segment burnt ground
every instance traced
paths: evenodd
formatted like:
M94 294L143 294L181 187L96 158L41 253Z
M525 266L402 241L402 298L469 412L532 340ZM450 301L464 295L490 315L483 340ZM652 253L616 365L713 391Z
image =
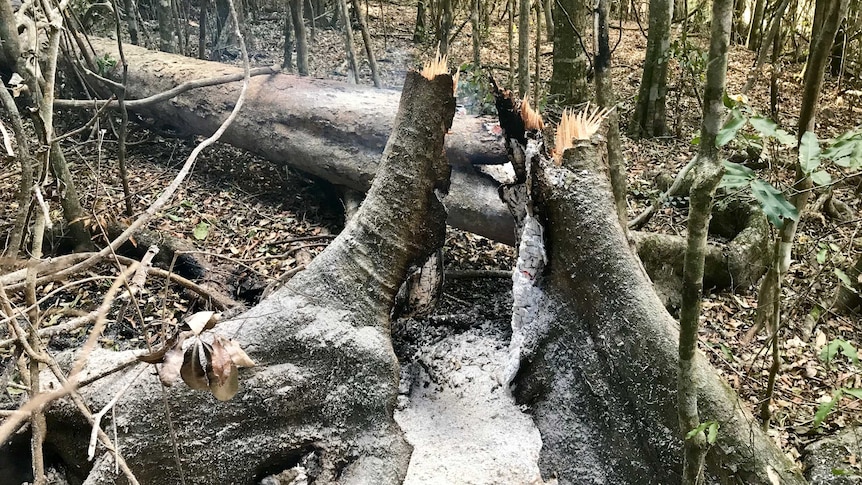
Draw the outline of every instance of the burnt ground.
M334 190L326 184L222 144L203 153L191 178L150 227L184 240L241 270L247 285L259 290L314 256L343 225L343 212ZM775 395L773 435L797 461L805 444L859 420L862 400L844 397L819 429L811 426L816 409L840 387L862 387L862 369L841 356L829 363L819 358L822 350L832 339L843 339L858 349L862 342L862 327L858 319L826 311L839 284L833 269L846 267L862 253L858 237L860 201L852 186L837 185L833 195L851 208L851 219L839 223L820 214L804 215L791 269L783 290L782 370ZM440 304L430 318L399 321L392 330L399 357L408 361L420 347L437 344L455 334L489 336L502 343L508 338L510 282L495 276L447 279ZM763 334L746 346L741 341L753 322L757 301L752 287L734 293L711 292L705 295L700 347L753 410L763 397L770 360L767 339ZM672 135L654 140L623 140L629 168L629 216L635 216L659 194L655 181L661 174L674 174L695 154L691 141L699 126L700 112L685 65L675 58L671 63L668 115ZM115 125L107 125L103 143L95 137L79 137L64 145L80 186L89 188L82 197L94 220L122 219L118 202L122 197L113 163L116 156ZM143 348L163 329L175 325L199 307L193 296L164 289L161 281L153 281L142 297L142 319L116 306L113 323L102 340L104 347ZM130 137L129 164L136 211L142 211L164 186L197 142L138 127ZM369 22L385 86L397 89L405 72L430 56L434 46L411 44L414 10L395 3L369 4ZM512 248L450 228L444 249L448 270L510 270L514 262ZM628 22L611 34L622 36L614 55L614 76L623 124L632 113L646 42L636 23ZM822 139L854 128L862 107L833 79L826 79L817 131ZM337 32L318 26L311 44L311 76L348 80L342 41ZM258 65L280 62L282 19L264 7L250 29L254 40L251 54ZM48 326L64 316L94 309L105 284L94 283L55 293L45 304ZM801 65L785 60L781 76L781 122L792 129L799 109ZM507 77L505 22L493 25L483 43L482 59L500 80ZM481 75L462 74L459 95L467 110L488 111ZM732 47L727 92L739 92L754 54L740 47ZM663 206L646 229L684 235L685 211ZM7 164L0 185L5 204L0 226L7 233L12 221L17 173ZM464 65L471 59L470 27L468 23L452 43L452 66ZM768 84L762 80L749 95L749 106L763 113L768 109ZM552 47L546 40L541 47L542 90L546 93ZM780 188L789 186L790 169L762 173ZM52 341L54 349L74 345L87 330L82 328L75 334ZM371 84L366 62L361 63L362 82ZM703 52L705 41L702 33L690 38ZM4 406L22 391L11 385ZM60 132L74 128L75 118L67 117ZM780 167L782 153L767 161ZM40 290L40 296L57 289L54 285ZM117 273L114 268L102 267L100 273ZM54 199L52 218L60 219ZM464 20L463 11L456 19L456 27ZM198 45L193 35L188 45ZM492 17L503 18L499 9Z

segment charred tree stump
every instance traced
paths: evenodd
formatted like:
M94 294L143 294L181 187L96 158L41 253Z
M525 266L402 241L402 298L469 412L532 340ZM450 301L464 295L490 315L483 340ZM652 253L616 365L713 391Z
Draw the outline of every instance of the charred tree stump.
M405 475L411 451L393 418L400 371L389 337L389 316L393 300L411 265L423 262L444 242L446 213L438 195L448 189L450 169L443 152L444 136L449 129L455 109L451 76L439 75L430 80L413 71L407 77L392 135L387 143L377 175L362 206L339 237L301 273L251 311L218 325L212 332L236 339L259 365L241 373L242 389L231 401L217 402L212 396L178 384L164 390L179 443L185 483L248 483L304 462L317 483L400 483ZM124 457L142 483L177 483L179 477L158 379L146 374L126 393L118 420ZM82 455L81 434L88 434L74 408L62 401L49 410L52 443L62 454L65 462L94 484L116 482L110 457L98 461L91 471ZM125 383L125 375L117 378L101 380L81 390L89 402L102 407ZM93 374L117 361L128 358L128 353L99 352L92 356L87 373Z
M561 484L640 483L678 483L680 479L682 450L677 413L678 325L666 311L632 253L616 213L612 192L599 154L604 148L596 141L581 140L565 151L558 133L553 160L546 156L541 139L527 141L526 154L528 204L539 227L527 235L530 224L525 224L513 294L515 298L512 345L508 369L516 398L531 409L544 442L539 466L545 476L556 476ZM698 386L698 400L703 420L716 420L721 426L717 442L707 453L707 474L711 480L726 483L772 484L777 479L786 484L803 484L805 480L764 432L736 396L700 354L696 354L694 375ZM544 264L524 265L542 259Z

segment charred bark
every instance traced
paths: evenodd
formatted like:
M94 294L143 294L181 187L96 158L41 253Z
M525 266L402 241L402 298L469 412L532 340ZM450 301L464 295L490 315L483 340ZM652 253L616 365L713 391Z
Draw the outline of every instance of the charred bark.
M544 246L548 258L543 272L535 276L535 290L529 290L529 307L538 309L516 334L522 343L511 355L519 356L519 370L514 379L514 392L520 402L530 407L544 440L540 464L543 474L556 476L561 484L615 483L649 483L679 483L681 442L676 401L679 326L664 309L632 253L614 207L612 193L599 156L600 146L583 140L563 154L561 167L542 155L543 148L525 150L532 155L532 175L528 183L537 220L544 226ZM714 419L722 424L717 443L707 453L707 474L713 480L728 483L771 484L776 473L782 483L803 484L805 480L746 411L739 400L699 353L694 356L693 379L698 387L698 401L703 419Z
M284 164L341 185L364 192L369 188L389 133L392 129L399 92L280 74L252 79L247 102L248 106L226 132L222 141L255 153L276 163ZM446 141L446 154L454 168L451 193L447 199L450 224L510 244L514 239L512 221L496 195L497 184L474 173L470 165L480 163L498 164L506 162L506 154L499 137L484 127L490 120L458 114ZM127 99L132 100L163 92L187 80L238 73L240 69L222 64L159 53L125 44L124 52L129 63ZM176 127L180 133L211 134L229 112L239 87L231 83L187 92L167 102L140 107L127 100L128 109ZM93 38L93 42L99 52L116 56L116 43ZM76 103L58 101L57 107L71 107ZM93 107L88 101L77 104L83 109Z

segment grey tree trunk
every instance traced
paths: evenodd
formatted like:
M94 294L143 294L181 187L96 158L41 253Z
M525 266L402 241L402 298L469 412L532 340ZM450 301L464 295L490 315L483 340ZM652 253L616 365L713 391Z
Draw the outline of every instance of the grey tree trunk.
M285 14L284 33L283 55L282 68L286 69L291 72L293 71L293 52L294 48L293 33L293 26L291 2L289 0L285 2Z
M343 20L345 48L348 62L348 72L347 76L349 81L358 84L360 82L357 59L355 49L355 45L352 26L352 22L346 0L336 0L340 12Z
M473 63L474 68L479 68L481 65L481 60L480 39L481 35L480 20L480 0L473 0L471 8L471 26L472 30L471 37L472 41Z
M449 44L449 36L452 28L453 20L453 0L440 0L442 11L441 21L438 30L439 53L442 55L448 54Z
M529 76L529 52L530 44L529 40L530 28L530 0L518 0L518 91L521 97L527 96L529 92L530 81Z
M643 72L635 112L629 126L629 134L634 138L660 136L665 134L667 129L666 124L667 63L670 44L670 32L673 0L651 0L649 4L649 32Z
M370 187L388 135L392 130L399 92L360 86L349 86L340 82L279 74L252 78L246 108L222 137L222 141L255 153L276 163L285 164L340 185L364 192ZM226 116L239 88L236 84L227 84L189 91L170 101L137 107L134 100L161 93L187 80L241 73L241 69L219 63L198 60L156 52L125 44L124 51L130 67L127 89L127 108L147 116L151 116L184 132L202 134L212 133ZM509 244L515 239L511 217L497 197L497 184L475 173L471 164L502 164L507 160L500 136L489 132L485 127L486 119L458 114L446 141L448 158L455 168L452 178L453 187L447 200L450 224ZM117 58L116 42L92 37L93 44L101 56L106 53ZM59 102L58 107L78 106L90 110L92 102Z
M608 109L613 109L607 119L608 126L607 135L607 161L616 209L622 227L627 227L627 208L626 195L627 191L626 164L622 148L619 124L619 116L616 106L617 101L614 89L611 72L611 53L609 39L608 4L607 0L600 0L594 14L594 38L596 42L596 54L594 58L596 99L599 106Z
M217 326L213 332L236 339L259 365L241 373L243 390L229 402L217 402L208 394L191 390L181 383L165 390L176 435L182 447L183 470L187 483L251 483L270 473L293 467L305 456L317 462L317 470L309 469L317 483L350 483L399 484L404 478L411 451L392 418L399 383L399 366L391 347L389 314L396 293L411 265L424 260L444 243L446 214L437 192L447 190L450 169L443 154L444 137L455 110L451 76L441 75L430 81L413 71L407 77L393 133L387 144L378 174L361 208L329 247L284 287L249 312ZM147 375L123 396L124 408L135 411L118 416L124 456L141 483L176 483L178 476L158 380ZM52 443L75 470L86 470L79 421L72 407L59 403L48 412ZM125 384L123 378L102 380L81 390L90 403L101 407ZM115 483L111 459L102 460L89 472L88 484ZM129 355L103 352L91 359L91 372Z
M294 31L294 36L296 44L296 58L297 72L303 76L308 75L308 41L304 21L303 8L304 0L289 0L290 4L290 13L292 20Z
M379 71L369 31L367 25L364 13L360 9L358 0L352 0L352 4L358 20L367 58L368 60L374 86L378 88L382 87L382 83L379 75Z
M764 20L764 16L767 0L755 0L755 2L749 27L747 42L747 47L751 50L755 50L760 49L762 33L762 25Z
M583 140L563 154L562 167L538 154L532 161L533 175L527 182L531 188L536 219L544 222L544 247L548 249L545 270L533 277L535 288L527 290L528 304L520 314L532 315L512 339L522 342L513 354L519 363L513 390L519 402L530 407L543 440L540 468L546 476L556 475L560 484L632 483L633 477L640 483L679 483L682 457L676 401L679 358L677 324L659 302L651 284L639 268L617 216L599 155L603 147ZM707 453L707 474L713 480L726 483L773 484L775 474L783 484L805 484L805 480L739 402L737 397L699 354L695 354L692 376L698 387L698 399L703 418L722 423L717 443Z
M426 29L426 0L418 0L417 11L414 34L412 39L414 43L421 43L425 41Z
M703 286L704 266L708 232L715 192L722 177L723 169L716 145L716 138L722 122L724 110L723 99L726 83L727 60L732 24L733 0L713 0L711 35L704 96L704 107L700 145L690 190L690 205L687 229L687 246L684 263L682 301L680 316L678 399L680 434L684 439L683 484L690 485L702 483L705 458L708 446L703 430L689 439L685 439L686 435L700 425L697 382L695 378L695 363Z
M155 2L157 12L159 28L159 36L160 40L159 47L162 52L177 53L177 33L175 30L175 25L173 19L171 4L171 0L158 0Z
M587 74L589 63L586 54L585 49L589 42L587 37L590 18L587 2L583 0L555 0L555 8L553 13L554 27L554 37L553 66L551 81L551 94L558 95L564 105L573 105L587 101L590 97L590 91L587 81Z
M124 8L126 12L126 18L128 31L132 44L139 45L137 16L136 13L137 5L134 0L124 0Z

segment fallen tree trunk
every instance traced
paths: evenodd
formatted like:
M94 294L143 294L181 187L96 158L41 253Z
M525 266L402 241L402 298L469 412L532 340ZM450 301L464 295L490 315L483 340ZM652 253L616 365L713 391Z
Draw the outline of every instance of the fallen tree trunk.
M123 395L123 410L116 416L124 457L141 483L178 483L184 474L186 483L248 483L301 464L315 483L400 483L405 476L411 450L392 418L399 384L399 366L391 346L389 322L394 296L412 264L423 261L442 245L445 235L445 210L437 195L448 188L450 169L443 154L443 141L455 111L451 76L441 74L430 81L413 71L407 77L393 133L385 149L379 171L361 208L331 245L285 286L247 313L217 326L212 332L236 339L259 365L242 374L242 391L229 402L217 402L212 396L178 384L163 391L157 378L141 379ZM89 471L80 437L88 434L74 408L60 402L48 411L52 443L68 465L91 484L115 483L112 460L106 455ZM88 402L102 407L124 386L129 375L123 374L115 380L103 379L81 390ZM94 352L87 370L92 375L128 357L128 353ZM165 417L165 404L170 408L170 421ZM175 460L175 443L182 450Z
M222 141L255 153L276 163L288 165L339 185L365 192L373 179L386 137L391 132L398 92L285 74L252 78L246 108L222 137ZM497 196L498 182L473 172L472 165L500 164L508 161L501 137L490 133L484 126L495 121L456 114L446 141L447 156L453 168L450 193L446 200L449 224L507 244L514 244L514 225L511 216ZM189 80L239 73L238 67L124 45L124 51L129 67L127 99L139 99L161 93ZM188 91L169 101L149 104L133 110L186 133L207 134L214 130L230 110L238 88L231 83ZM733 234L720 233L730 239L744 231L749 236L716 248L714 263L707 268L707 287L729 288L750 286L762 273L762 265L751 248L758 250L764 224L746 211L746 226L735 228ZM640 249L648 271L655 281L661 282L661 295L670 306L678 305L678 287L681 276L681 263L665 268L665 255L673 252L676 242L668 237L667 244L652 244L655 238L635 237ZM93 43L99 57L106 53L117 57L115 41L94 38ZM72 102L59 100L54 104L59 108L91 106L91 102Z
M369 188L388 137L393 127L400 92L284 74L252 77L245 108L220 140L250 151L276 163L284 164L340 185L364 192ZM506 154L499 136L491 133L484 125L489 120L458 114L446 139L446 155L453 167L452 186L446 201L451 225L509 244L515 240L510 215L497 199L495 183L472 172L471 164L497 164L506 162ZM188 80L241 73L238 67L154 51L131 45L124 45L125 58L129 65L126 98L130 100L143 98L166 91ZM167 102L153 103L133 110L175 128L181 133L208 134L214 131L231 110L239 88L235 82L188 91ZM94 38L93 43L99 57L106 54L118 59L116 41ZM59 100L54 105L59 109L73 107L92 107L92 102L71 102Z

